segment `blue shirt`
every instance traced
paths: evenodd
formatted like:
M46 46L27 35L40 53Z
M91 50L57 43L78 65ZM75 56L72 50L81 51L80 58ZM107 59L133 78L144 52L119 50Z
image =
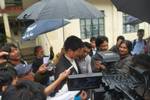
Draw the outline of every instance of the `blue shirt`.
M145 44L143 39L142 41L136 40L135 46L134 47L132 51L132 54L135 55L136 54L137 55L143 53L144 53Z
M74 100L81 100L81 97L79 96L75 96Z

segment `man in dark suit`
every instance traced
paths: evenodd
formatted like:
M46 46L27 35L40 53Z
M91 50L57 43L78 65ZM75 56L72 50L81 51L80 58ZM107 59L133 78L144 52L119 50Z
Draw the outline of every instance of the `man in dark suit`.
M80 72L80 70L78 64L77 64L75 59L79 57L81 55L82 51L83 43L81 39L75 36L71 36L67 38L64 43L64 49L65 53L62 55L60 59L56 65L55 74L55 78L57 79L60 73L72 66L74 67L72 68L71 69L71 74L79 74ZM60 86L59 89L66 83L66 80L64 80Z

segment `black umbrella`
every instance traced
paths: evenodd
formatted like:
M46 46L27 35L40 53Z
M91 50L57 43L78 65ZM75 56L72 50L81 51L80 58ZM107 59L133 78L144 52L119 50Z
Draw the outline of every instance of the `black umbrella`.
M36 3L30 7L28 8L17 17L17 18L22 20L23 19L31 19L35 20L48 19L65 19L82 18L98 18L102 16L103 16L102 13L90 4L84 0L44 0L40 1Z
M35 22L29 26L27 27L26 32L25 30L23 37L22 35L22 40L31 40L36 38L37 36L42 34L48 32L52 31L64 26L65 25L66 25L70 22L66 20L61 21L63 20L61 19L50 19L52 20L46 19L48 20L40 20Z
M117 7L118 10L126 13L138 18L143 21L145 21L149 23L150 23L150 10L149 12L150 6L150 0L112 0L113 4Z
M30 7L28 8L17 17L17 19L24 20L30 20L28 19L34 20L57 19L65 19L82 18L98 18L104 16L102 13L90 4L84 0L43 0L41 1L40 1L34 4ZM64 27L63 29L63 41L64 39Z
M131 16L127 16L126 21L126 23L124 24L134 25L142 23L142 21L135 17Z

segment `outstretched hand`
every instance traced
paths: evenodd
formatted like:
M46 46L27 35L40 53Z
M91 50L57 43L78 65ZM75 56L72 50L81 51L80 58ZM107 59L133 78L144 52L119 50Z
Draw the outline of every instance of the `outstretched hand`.
M39 68L37 72L43 74L41 73L45 73L47 70L47 68L45 64L42 64Z
M66 79L69 75L70 74L70 70L65 70L64 72L60 73L59 78L62 80Z
M82 90L80 95L81 99L82 100L87 100L87 95L86 91Z

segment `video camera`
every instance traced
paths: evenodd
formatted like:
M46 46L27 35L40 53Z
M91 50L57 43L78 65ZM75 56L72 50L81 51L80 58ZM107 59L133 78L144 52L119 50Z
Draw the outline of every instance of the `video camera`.
M101 78L102 80L102 73L87 73L85 74L79 74L73 75L69 75L67 83L68 85L68 89L71 91L75 90L79 90L92 89L99 88L100 84L102 83Z
M109 67L113 65L112 63L114 63L120 60L120 56L116 53L111 51L107 51L103 52L99 51L101 52L96 52L96 53L93 57L94 60L97 61L101 61L101 63L107 67L109 66Z

